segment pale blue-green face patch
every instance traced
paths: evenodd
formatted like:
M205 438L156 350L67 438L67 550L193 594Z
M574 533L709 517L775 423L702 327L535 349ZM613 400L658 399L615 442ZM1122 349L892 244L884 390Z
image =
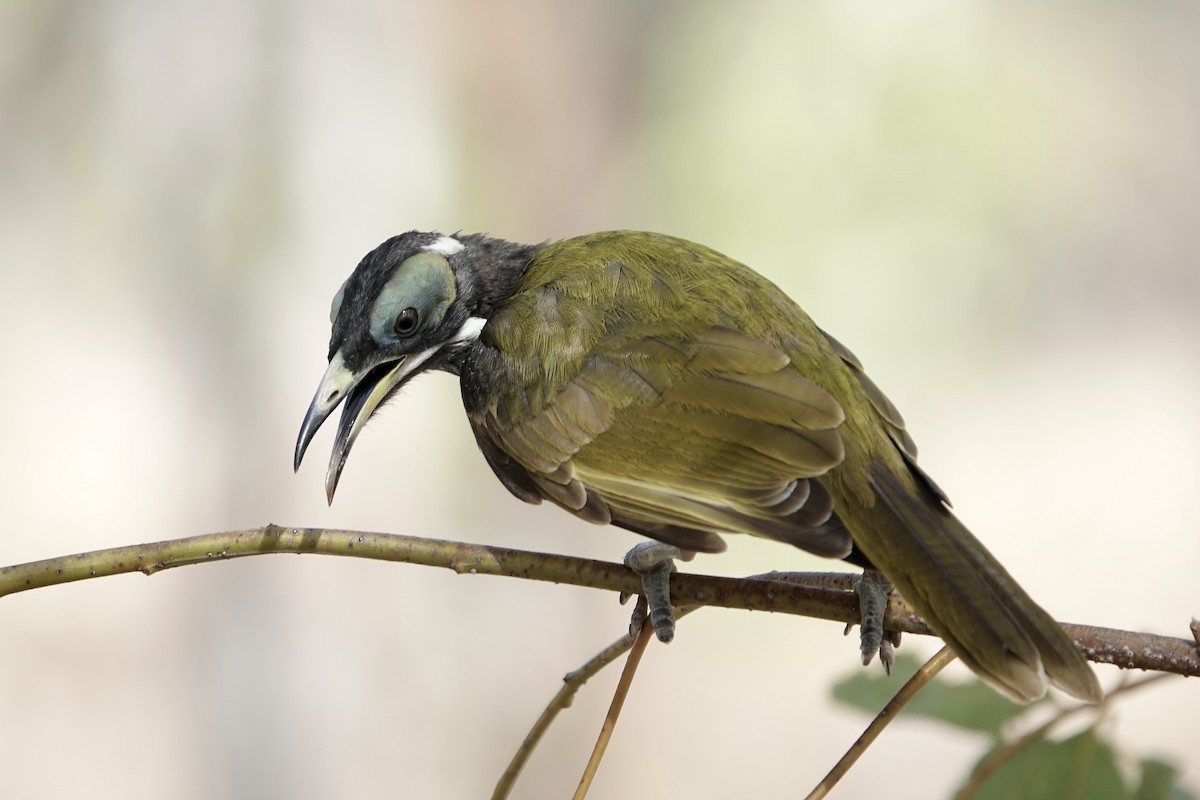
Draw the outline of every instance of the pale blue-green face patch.
M370 321L370 333L379 344L391 344L429 327L440 323L456 296L456 286L452 270L445 256L429 250L424 250L403 261L381 291L371 310Z
M346 282L344 282L334 296L332 301L330 313L330 323L333 324L335 322L340 310L344 297Z

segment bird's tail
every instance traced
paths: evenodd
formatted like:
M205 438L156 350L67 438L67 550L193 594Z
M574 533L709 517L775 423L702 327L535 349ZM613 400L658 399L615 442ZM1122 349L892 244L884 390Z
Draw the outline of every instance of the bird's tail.
M948 509L915 493L883 464L878 464L870 476L878 500L862 522L872 529L869 536L856 538L865 553L967 666L1004 693L1023 703L1043 696L1047 682L1075 697L1094 704L1102 700L1102 691L1084 656L1056 621L1030 598L994 557Z

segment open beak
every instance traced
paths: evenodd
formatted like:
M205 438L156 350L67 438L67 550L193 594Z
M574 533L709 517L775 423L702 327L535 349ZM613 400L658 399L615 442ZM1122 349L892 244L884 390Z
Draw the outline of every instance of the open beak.
M327 500L331 503L344 465L354 442L366 422L389 394L409 377L425 359L420 353L415 357L405 356L382 363L356 374L346 367L340 350L332 358L304 418L297 440L293 467L298 470L309 443L317 431L338 405L345 401L327 470L325 483Z

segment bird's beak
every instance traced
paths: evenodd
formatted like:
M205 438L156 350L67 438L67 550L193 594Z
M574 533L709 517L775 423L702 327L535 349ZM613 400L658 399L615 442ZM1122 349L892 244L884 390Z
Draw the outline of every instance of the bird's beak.
M357 373L347 368L340 350L332 357L305 416L297 440L293 467L298 470L307 446L317 431L338 405L345 401L326 475L326 499L331 503L343 468L353 443L368 419L391 392L410 376L423 359L402 356Z

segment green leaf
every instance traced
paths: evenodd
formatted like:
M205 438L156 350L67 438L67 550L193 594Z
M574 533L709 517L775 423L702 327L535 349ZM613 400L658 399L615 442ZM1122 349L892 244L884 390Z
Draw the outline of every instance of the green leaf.
M1020 752L996 771L972 797L972 800L1129 800L1133 798L1120 776L1111 747L1097 737L1094 729L1090 728L1064 741L1039 740Z
M857 669L847 677L834 685L832 695L839 702L872 714L877 713L891 698L900 687L915 674L921 663L908 654L899 654L896 658L890 678L878 669Z
M918 716L938 720L962 729L981 732L997 738L1007 723L1030 707L1014 703L980 681L975 680L964 683L953 683L938 679L923 689L901 713L907 716ZM914 657L902 655L897 658L891 678L878 673L859 672L835 685L832 694L838 701L873 714L878 712L918 669L919 663Z
M1178 769L1169 763L1152 759L1147 759L1141 763L1141 780L1135 796L1136 800L1197 800L1197 796L1187 789L1178 784Z

